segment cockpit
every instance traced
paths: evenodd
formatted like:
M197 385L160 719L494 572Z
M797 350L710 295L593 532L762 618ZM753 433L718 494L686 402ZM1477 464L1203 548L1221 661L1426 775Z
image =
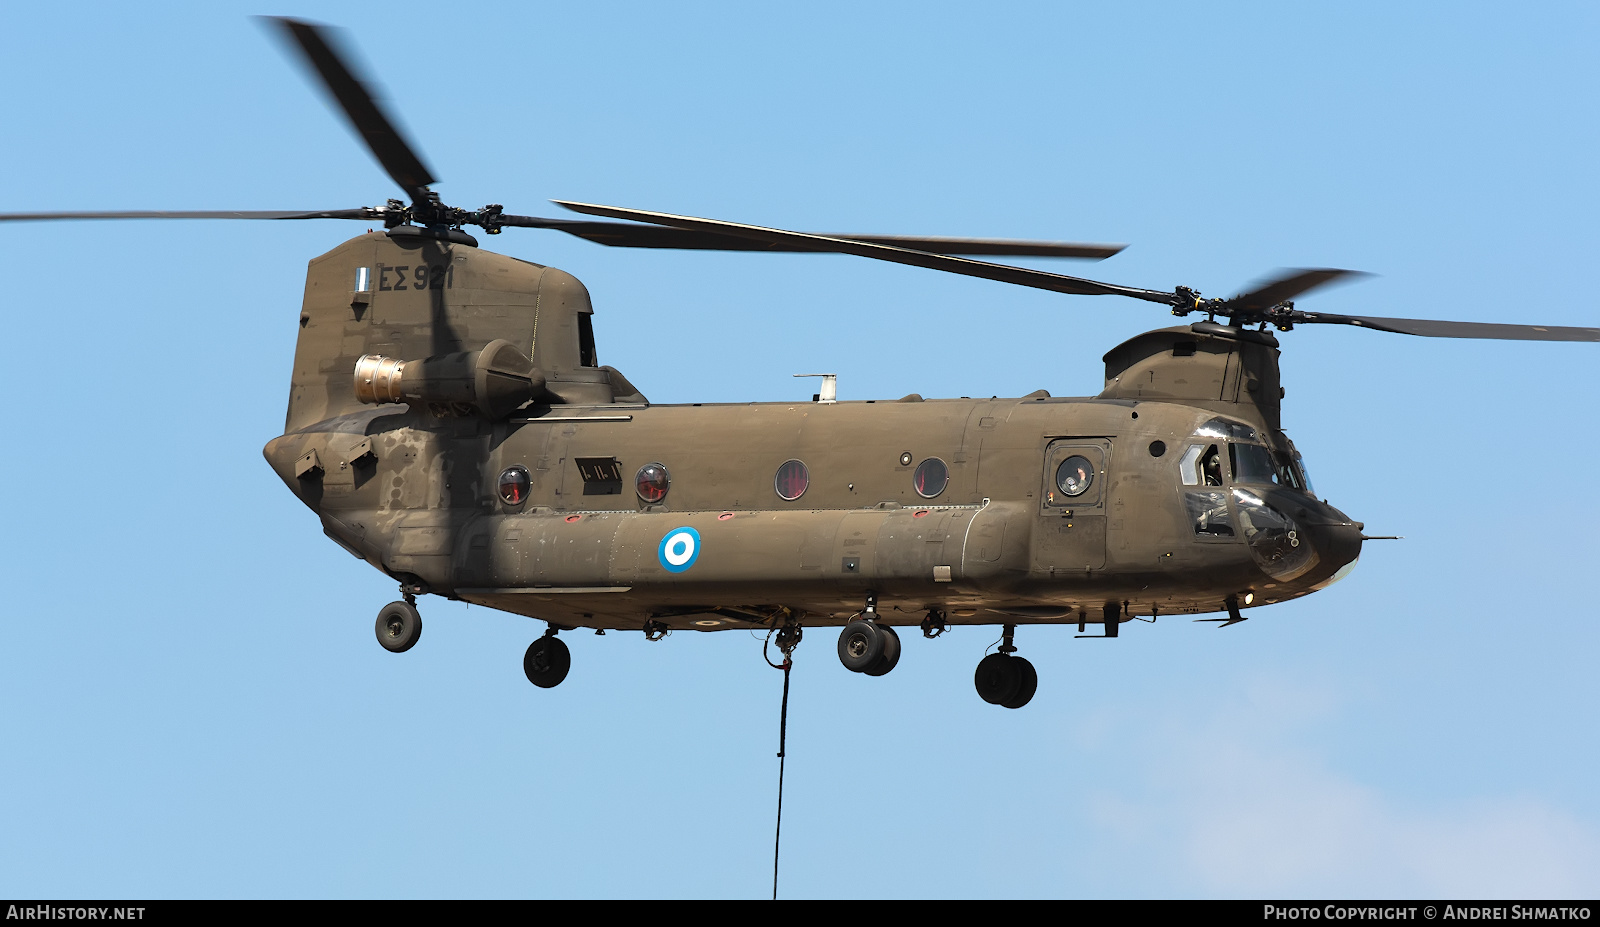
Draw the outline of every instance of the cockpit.
M1230 542L1242 535L1260 567L1278 581L1289 581L1314 568L1319 557L1300 526L1284 510L1282 500L1275 506L1271 499L1285 489L1310 496L1312 492L1302 459L1286 436L1274 434L1285 451L1267 446L1254 426L1216 417L1197 428L1178 462L1186 509L1197 541Z

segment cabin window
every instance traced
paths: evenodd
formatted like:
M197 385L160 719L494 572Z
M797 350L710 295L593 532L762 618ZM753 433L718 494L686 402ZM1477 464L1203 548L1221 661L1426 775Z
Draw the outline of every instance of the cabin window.
M670 484L669 473L662 464L653 462L641 467L636 475L636 493L646 504L660 502L667 494Z
M520 505L527 497L531 484L531 480L529 472L524 466L516 465L505 469L500 476L498 484L498 490L500 497L505 504L513 506Z
M948 467L940 458L928 458L918 465L913 476L914 487L918 494L925 498L934 498L943 492L948 483Z
M775 477L774 484L777 495L786 501L798 500L806 491L809 485L809 474L807 466L799 459L790 459L779 466Z
M1067 497L1081 496L1093 483L1095 470L1094 466L1087 458L1080 455L1074 455L1063 461L1058 467L1056 473L1056 483L1059 490Z

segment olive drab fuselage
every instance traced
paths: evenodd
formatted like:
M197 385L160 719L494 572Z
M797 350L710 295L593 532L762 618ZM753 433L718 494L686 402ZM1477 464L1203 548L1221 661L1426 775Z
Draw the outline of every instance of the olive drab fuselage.
M572 627L722 629L783 623L843 624L875 594L880 622L915 625L933 608L951 624L1098 623L1138 616L1209 613L1288 600L1334 582L1360 554L1360 525L1311 495L1293 447L1279 428L1278 348L1271 335L1206 323L1145 333L1107 353L1106 390L1094 398L969 399L653 405L617 371L597 365L587 292L571 275L454 241L378 231L353 239L310 263L285 432L266 446L266 458L337 543L396 579L428 591ZM358 399L357 363L379 355L404 387ZM636 490L635 475L650 464L655 482ZM517 470L510 491L501 493L502 474Z

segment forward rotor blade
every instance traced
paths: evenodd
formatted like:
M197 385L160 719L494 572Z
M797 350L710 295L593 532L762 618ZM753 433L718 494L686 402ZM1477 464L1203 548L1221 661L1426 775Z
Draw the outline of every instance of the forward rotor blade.
M1119 295L1166 304L1173 302L1174 293L1122 286L1008 265L1001 265L857 240L816 235L700 218L557 200L557 204L580 213L637 221L796 247L801 249L842 253L1077 295Z
M536 217L503 215L498 220L501 225L559 230L602 245L620 247L703 250L793 252L833 250L820 246L803 246L791 243L764 242L748 238L655 225L554 219ZM822 236L885 245L930 253L970 255L974 254L1103 259L1124 250L1125 245L1014 240L838 234Z
M0 221L43 221L121 219L235 219L268 220L325 219L368 219L374 217L366 208L320 211L134 211L18 213L0 213Z
M429 170L379 105L370 85L362 82L349 65L350 56L338 54L333 30L308 22L282 17L265 17L268 21L277 25L299 50L390 177L414 200L424 199L427 186L436 182Z
M1428 337L1509 340L1584 342L1600 342L1600 328L1570 327L1373 317L1340 315L1297 311L1294 315L1294 323L1320 323L1349 325L1389 332Z
M1363 272L1337 269L1307 269L1290 271L1259 285L1253 290L1228 300L1227 304L1244 309L1267 309L1294 298L1301 294L1343 279L1368 275Z

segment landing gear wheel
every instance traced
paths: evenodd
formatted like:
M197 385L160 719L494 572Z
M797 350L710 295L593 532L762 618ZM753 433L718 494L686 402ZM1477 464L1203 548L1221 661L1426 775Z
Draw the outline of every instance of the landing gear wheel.
M975 674L975 686L981 698L991 704L1004 705L1016 699L1023 686L1024 674L1022 667L1027 661L1002 653L987 655L979 664Z
M870 621L859 619L848 623L841 633L838 643L838 654L842 664L850 671L859 673L871 670L884 653L886 635L882 627Z
M866 675L873 676L884 676L896 667L901 654L901 644L897 634L891 626L885 625L877 625L884 639L882 653L875 665L865 671Z
M1009 709L1018 709L1029 703L1036 692L1038 680L1037 672L1029 660L1018 657L1011 657L1012 662L1016 664L1019 671L1020 679L1019 687L1015 695L999 704Z
M529 681L536 686L543 688L551 688L561 683L567 676L571 663L570 651L564 643L553 635L546 635L535 640L526 651L524 659L524 672Z
M375 623L375 631L378 641L386 650L396 653L404 652L412 648L419 640L422 628L420 614L414 606L404 600L388 603L379 613Z

